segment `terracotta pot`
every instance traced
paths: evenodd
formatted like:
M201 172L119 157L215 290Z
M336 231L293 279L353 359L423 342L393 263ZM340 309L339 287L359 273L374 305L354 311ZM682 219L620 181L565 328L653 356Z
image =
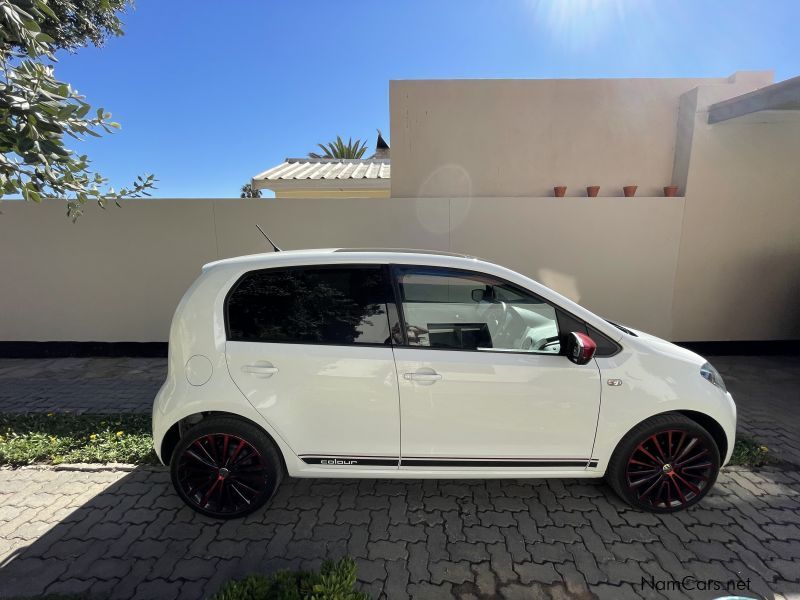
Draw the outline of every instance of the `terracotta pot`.
M555 186L554 189L554 193L555 197L564 197L566 192L567 188L566 186Z
M587 186L586 190L587 192L587 196L590 197L597 197L600 189L600 186Z
M634 185L623 186L624 197L631 197L635 196L638 186Z
M665 198L666 197L677 197L679 189L678 186L665 186L663 189Z

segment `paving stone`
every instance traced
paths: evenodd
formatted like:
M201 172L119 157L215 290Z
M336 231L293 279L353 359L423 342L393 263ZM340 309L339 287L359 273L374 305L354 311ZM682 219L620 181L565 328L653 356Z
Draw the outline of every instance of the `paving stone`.
M410 572L405 561L388 561L386 564L387 576L384 591L387 597L393 600L395 599L402 600L410 597L407 590L410 582Z
M223 559L236 558L244 557L247 551L247 543L241 541L226 539L210 542L208 549L208 555Z
M351 527L351 534L348 543L348 551L351 556L361 558L366 558L367 554L367 545L369 541L369 533L367 529L363 527L355 527Z
M518 579L517 575L513 568L513 561L510 554L504 544L493 544L486 546L490 556L490 565L492 570L499 580L504 583Z
M564 527L548 526L540 529L540 532L544 541L548 543L556 542L571 543L580 541L580 536L574 528L570 527Z
M531 560L530 554L527 549L526 545L526 541L520 533L519 530L513 527L508 527L506 528L502 528L501 531L505 539L506 546L514 562L522 562Z
M407 546L409 556L407 563L410 581L415 582L427 581L430 577L430 573L428 568L429 562L429 554L425 544L421 543L412 543Z
M448 583L437 585L427 582L421 582L419 583L413 583L409 585L409 595L416 600L439 600L452 597L452 585Z
M477 542L494 543L503 541L503 536L498 527L471 526L463 529L467 541L472 543Z
M174 581L170 581L163 579L156 579L141 583L135 590L133 600L151 600L155 598L178 598L183 582L178 580Z
M499 591L502 598L509 600L549 600L550 597L541 585L531 584L526 585L514 583L501 587Z
M332 541L350 538L350 527L345 525L321 524L314 529L314 537L323 540Z
M513 515L509 512L484 511L479 513L478 517L482 525L487 527L495 525L499 527L509 527L517 525L517 521Z
M791 581L800 582L800 561L794 560L776 559L772 559L766 562L770 569L776 572L784 579Z
M557 572L552 563L545 563L541 564L532 562L526 562L514 565L514 569L519 576L520 582L524 584L536 583L545 584L549 584L563 581L561 575Z
M395 560L407 558L406 542L402 541L378 541L368 545L368 555L370 559L376 559Z
M447 550L451 559L455 561L465 560L471 562L479 562L486 559L488 554L484 543L452 542L447 544Z
M429 570L431 574L431 582L438 586L444 582L448 582L456 584L472 581L474 576L470 569L470 563L466 561L457 562L445 561L430 562Z
M594 556L587 550L583 547L578 545L574 545L570 547L570 552L573 560L576 567L581 573L589 584L593 586L608 579L607 575L600 570Z
M475 585L479 593L484 596L490 596L496 594L497 586L497 578L492 570L489 562L482 562L480 563L471 565L471 569L475 575Z
M754 590L767 597L788 598L800 591L800 471L783 462L780 467L753 471L738 468L723 471L713 492L698 506L682 513L655 515L626 507L603 483L586 480L391 481L287 479L268 507L241 520L221 523L192 513L173 492L167 469L147 467L129 472L67 472L42 469L0 470L0 595L28 596L50 591L87 593L98 598L172 598L192 600L213 594L225 580L255 572L270 573L283 568L318 567L326 557L355 556L359 567L359 587L377 598L486 598L514 597L583 600L591 598L678 598L690 596L642 589L641 578L676 579L686 576L752 580ZM165 360L90 359L9 362L0 358L0 411L44 406L95 412L117 409L146 412L165 374ZM774 451L800 465L800 428L789 426L800 418L795 392L800 381L800 358L717 357L738 401L741 429L767 442ZM778 393L759 393L765 371L780 384Z
M592 588L592 592L597 596L598 600L640 600L643 596L638 588L634 589L630 584L624 584L617 586L605 584L601 584ZM650 596L654 598L659 596Z
M384 581L387 576L386 565L385 560L379 559L356 559L358 578L360 580L369 583L379 579Z

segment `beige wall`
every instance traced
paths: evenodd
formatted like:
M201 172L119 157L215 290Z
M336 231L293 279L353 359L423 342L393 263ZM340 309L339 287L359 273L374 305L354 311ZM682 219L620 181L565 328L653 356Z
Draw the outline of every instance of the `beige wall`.
M460 197L549 196L554 185L568 185L568 195L584 195L586 185L601 185L601 195L622 196L622 185L637 184L641 195L661 195L663 186L671 184L676 143L678 112L682 95L700 85L716 85L731 97L772 82L772 73L742 73L730 78L687 79L504 80L461 80L391 81L392 197Z
M561 82L398 82L392 84L392 198L137 200L103 211L91 205L75 226L65 218L63 204L53 200L38 206L8 201L0 205L0 340L165 341L176 302L206 261L264 250L266 244L254 226L258 222L285 249L340 246L410 247L466 252L503 264L541 281L600 314L670 339L679 341L800 339L800 134L798 111L760 113L711 126L707 124L708 105L770 82L769 73L739 73L730 79ZM642 193L635 198L548 198L549 187L558 182L575 188L594 182L615 193L633 172ZM686 192L682 198L648 197L674 178Z
M40 205L5 202L0 217L0 281L6 282L0 300L0 340L166 341L173 309L204 263L222 257L265 251L265 242L254 226L258 223L284 248L352 246L412 247L463 252L494 260L540 280L598 312L669 337L670 333L670 301L683 207L683 199L643 198L564 199L532 198L462 199L410 199L175 200L134 200L104 211L90 205L76 225L65 219L63 204L53 200ZM604 232L602 244L584 235L572 235L576 230Z
M707 125L707 106L718 99L714 89L701 89L700 107L695 116L691 159L688 171L686 206L674 293L674 336L680 339L750 340L755 339L800 339L800 133L800 111L758 113L713 125Z

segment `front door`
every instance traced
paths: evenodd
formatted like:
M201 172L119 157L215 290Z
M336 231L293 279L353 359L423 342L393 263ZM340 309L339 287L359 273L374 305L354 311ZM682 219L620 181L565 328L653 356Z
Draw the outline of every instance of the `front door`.
M308 464L363 466L396 466L399 453L399 416L397 379L391 344L387 304L389 289L386 269L378 265L310 266L254 271L245 275L230 293L227 303L228 335L226 350L229 372L239 389L301 459Z
M590 462L600 402L600 373L594 361L579 367L560 354L559 331L555 308L530 292L491 276L452 269L406 266L394 268L407 334L407 345L395 348L401 403L401 468L486 468L554 470L584 469Z

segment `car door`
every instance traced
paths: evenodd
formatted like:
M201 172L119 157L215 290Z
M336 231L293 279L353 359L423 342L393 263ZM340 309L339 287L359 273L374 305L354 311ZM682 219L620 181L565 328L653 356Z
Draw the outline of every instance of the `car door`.
M397 379L391 344L387 301L390 290L387 268L379 265L328 265L259 270L245 274L228 295L226 324L227 332L226 355L230 374L241 391L301 459L308 464L363 466L397 466L399 451L399 417Z
M415 266L394 266L393 273L406 338L404 345L394 348L399 380L401 415L401 468L439 467L454 468L492 467L555 470L584 469L590 462L600 403L600 373L594 360L580 367L560 354L560 334L556 308L530 292L495 277L469 271Z

